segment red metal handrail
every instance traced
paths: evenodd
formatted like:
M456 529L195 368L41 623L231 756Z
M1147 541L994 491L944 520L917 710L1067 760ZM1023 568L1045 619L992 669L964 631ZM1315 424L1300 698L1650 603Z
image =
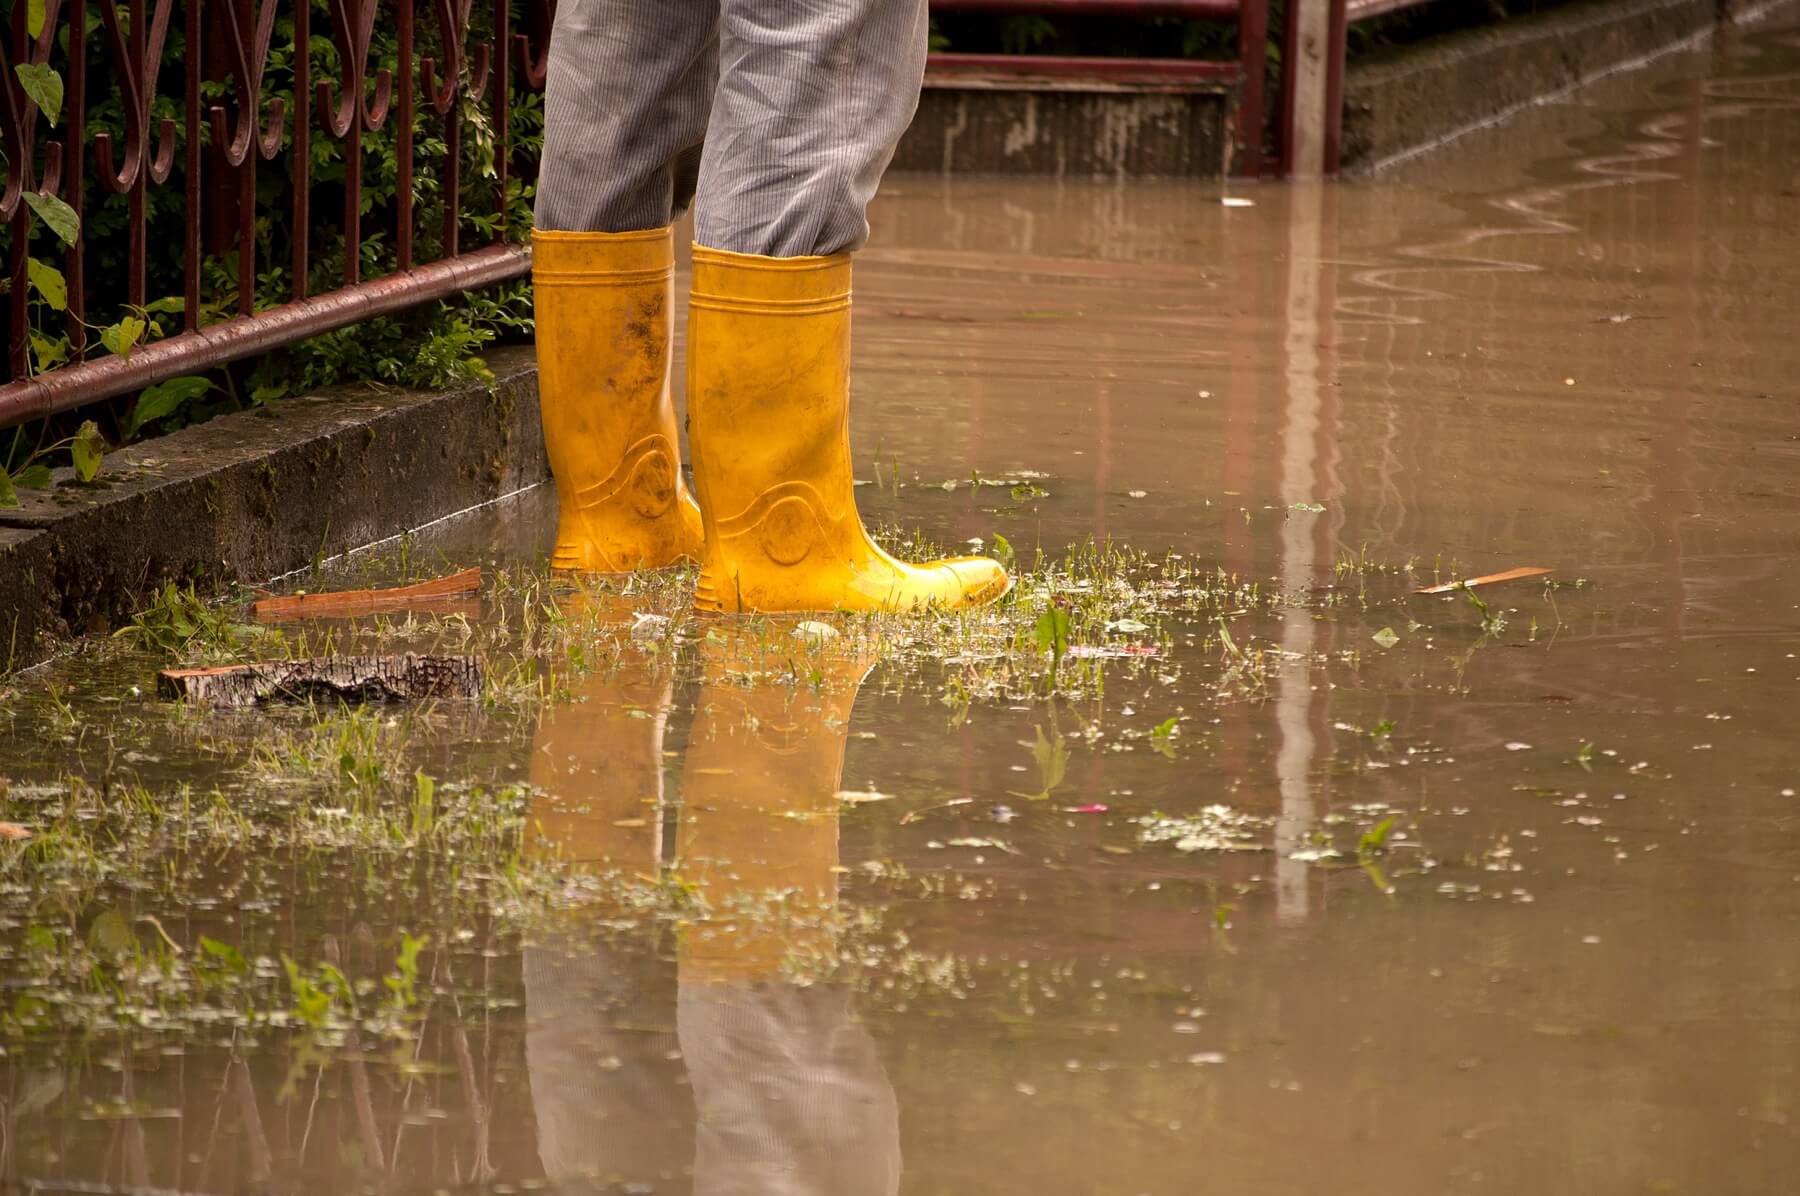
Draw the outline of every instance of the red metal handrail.
M1237 85L1234 125L1239 173L1253 175L1261 173L1269 0L929 0L932 12L1134 17L1166 16L1238 21L1238 56L1234 61L981 54L933 54L929 60L932 75L939 78L975 73L1002 74L1017 78L1095 79L1112 83L1156 84L1209 79Z
M1072 57L1068 56L940 53L931 56L930 69L935 76L1002 73L1021 77L1102 79L1114 83L1149 83L1190 81L1198 79L1238 79L1242 67L1235 61L1173 59Z
M1236 17L1241 7L1238 0L931 0L931 10L945 12L984 12L1047 15L1096 15L1142 17L1153 16L1171 16L1198 19L1230 19Z

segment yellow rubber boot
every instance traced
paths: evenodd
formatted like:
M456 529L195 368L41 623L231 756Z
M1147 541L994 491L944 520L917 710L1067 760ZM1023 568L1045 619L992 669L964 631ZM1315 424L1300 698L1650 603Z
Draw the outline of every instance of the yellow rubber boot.
M552 568L613 573L663 567L698 558L701 528L698 511L683 487L679 466L678 432L670 391L673 253L670 231L666 228L622 233L533 231L533 271L541 414L548 458L558 489L559 516Z
M702 611L910 610L974 606L1003 596L1010 583L999 563L983 558L958 558L912 567L889 556L869 539L855 507L848 429L847 381L850 345L850 256L770 258L695 247L688 340L689 429L705 535L696 608Z

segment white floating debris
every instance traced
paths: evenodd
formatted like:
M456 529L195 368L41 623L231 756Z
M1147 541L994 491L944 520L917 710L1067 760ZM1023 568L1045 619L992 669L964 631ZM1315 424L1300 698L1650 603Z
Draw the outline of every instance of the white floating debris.
M841 634L837 629L829 624L814 620L802 621L795 628L793 634L797 637L814 640L829 640L837 637Z
M849 804L864 804L892 800L894 795L879 792L871 788L863 791L849 790L841 790L836 793L837 800Z
M991 838L969 837L960 837L947 840L947 846L970 848L993 848L1009 854L1017 854L1016 850L1002 840Z
M1533 745L1520 741L1512 741L1505 745L1506 750L1515 752L1518 751L1530 750Z
M1147 497L1147 491L1135 489L1128 492L1128 497L1135 499L1141 499Z
M1268 849L1259 837L1269 824L1268 820L1241 813L1223 805L1213 805L1204 808L1195 815L1186 817L1152 815L1139 818L1139 841L1146 843L1173 841L1177 850L1187 853L1206 851L1258 851Z
M668 617L644 612L633 612L634 623L629 634L633 640L651 640L664 638L671 621Z
M1233 196L1225 196L1220 199L1221 206L1232 208L1248 208L1256 206L1254 201L1248 198Z
M1128 645L1072 645L1065 654L1065 659L1105 659L1129 657L1146 657L1159 655L1159 648L1153 645L1126 644Z
M1222 1052L1212 1051L1196 1052L1188 1056L1187 1063L1198 1066L1217 1065L1225 1062L1226 1057Z

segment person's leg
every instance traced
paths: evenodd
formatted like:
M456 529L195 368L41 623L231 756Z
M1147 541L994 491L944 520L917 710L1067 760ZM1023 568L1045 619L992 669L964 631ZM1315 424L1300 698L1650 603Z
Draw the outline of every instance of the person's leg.
M557 11L548 69L545 135L533 245L540 399L547 452L560 499L553 567L564 569L611 571L661 567L698 556L700 518L680 479L676 417L669 390L673 253L669 224L691 186L695 153L702 140L717 73L717 0L576 0Z
M717 55L718 0L576 0L558 6L550 44L545 103L546 116L535 215L538 230L617 233L666 227L692 196L678 192L678 163L698 150L704 138L718 76Z
M885 554L868 537L855 507L847 419L850 312L850 252L867 238L866 206L917 104L928 32L925 0L819 0L803 5L776 0L722 0L720 82L701 164L688 344L689 427L704 528L697 608L703 611L869 609L892 610L976 605L1006 593L1009 579L994 561L966 557L915 568Z
M696 214L695 242L709 248L778 257L837 254L861 247L868 235L866 208L917 106L925 63L928 27L927 0L821 0L803 5L780 0L722 0L720 22L720 78L702 160Z

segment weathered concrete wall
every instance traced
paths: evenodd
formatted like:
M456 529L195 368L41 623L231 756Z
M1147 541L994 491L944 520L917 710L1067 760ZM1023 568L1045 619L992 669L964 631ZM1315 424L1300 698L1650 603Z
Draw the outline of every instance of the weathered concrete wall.
M531 349L507 349L490 356L496 382L430 393L362 387L291 399L257 410L231 415L108 455L100 478L91 486L74 485L64 470L51 491L20 491L23 508L0 513L0 666L19 668L44 658L65 635L110 629L139 607L145 593L172 579L214 594L237 582L264 580L543 481L547 476L537 405L535 364Z
M894 169L941 172L994 172L1069 177L1223 177L1229 148L1227 96L1217 91L1176 92L1078 88L1046 82L1042 90L934 85L924 92L918 114L897 150Z
M1719 15L1718 0L1585 0L1532 16L1430 40L1352 64L1346 75L1341 163L1346 172L1372 169L1399 155L1434 145L1575 85L1664 50L1711 27Z

